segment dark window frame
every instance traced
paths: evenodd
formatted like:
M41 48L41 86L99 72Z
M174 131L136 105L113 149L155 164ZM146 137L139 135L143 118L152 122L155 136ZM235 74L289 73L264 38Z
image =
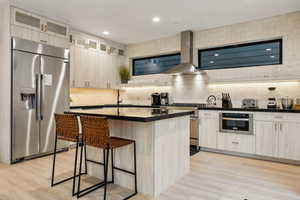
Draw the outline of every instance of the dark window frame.
M147 59L152 59L166 57L171 56L175 56L180 55L181 57L181 53L179 52L175 53L167 54L152 56L148 57L137 58L133 58L132 61L132 76L143 76L150 75L159 74L161 73L156 73L142 74L136 75L135 72L135 61L137 61Z
M198 69L205 70L209 70L228 69L239 68L250 67L267 66L278 65L282 65L283 63L283 39L281 38L279 39L269 40L257 42L244 43L242 44L232 45L220 47L203 49L198 49ZM202 52L211 51L228 49L233 48L249 46L254 45L265 44L272 43L276 43L274 42L279 42L280 53L279 51L280 58L279 63L263 65L259 64L260 65L239 66L231 67L221 67L223 68L217 67L201 67L201 62L202 62L201 58L201 54Z

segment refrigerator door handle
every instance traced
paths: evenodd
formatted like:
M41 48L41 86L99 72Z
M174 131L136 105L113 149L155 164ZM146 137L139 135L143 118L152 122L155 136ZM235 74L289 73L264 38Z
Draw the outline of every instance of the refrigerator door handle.
M43 99L44 95L43 82L43 78L44 78L43 74L40 74L40 109L39 107L40 111L40 120L43 120L43 101L44 101Z
M36 74L36 118L37 120L41 120L41 112L40 108L41 98L40 100L41 96L40 89L41 85L40 74Z
M36 116L37 120L43 120L43 104L42 106L43 98L43 88L42 81L43 75L41 74L36 74L36 92L37 96L36 101Z

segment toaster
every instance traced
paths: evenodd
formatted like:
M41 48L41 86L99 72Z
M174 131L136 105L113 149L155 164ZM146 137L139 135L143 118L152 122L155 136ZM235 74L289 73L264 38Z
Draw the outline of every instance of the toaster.
M258 108L258 101L257 99L247 98L245 99L243 99L242 102L242 108Z

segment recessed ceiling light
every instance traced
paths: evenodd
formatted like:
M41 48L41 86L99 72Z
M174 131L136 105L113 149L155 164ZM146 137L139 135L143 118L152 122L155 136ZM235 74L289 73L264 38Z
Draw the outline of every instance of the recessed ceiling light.
M107 31L103 31L104 36L105 35L109 35L110 33Z
M217 53L215 53L214 56L217 57L220 55Z
M271 57L270 55L270 58L274 58L276 57L272 55Z
M160 18L158 17L153 17L152 20L153 22L158 23L160 20Z
M266 51L271 51L272 49L271 48L267 48Z
M210 61L211 64L216 63L214 61Z

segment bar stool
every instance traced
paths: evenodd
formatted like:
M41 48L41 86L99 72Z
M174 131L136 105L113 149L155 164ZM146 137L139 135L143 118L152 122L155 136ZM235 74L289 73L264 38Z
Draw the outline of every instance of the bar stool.
M82 139L82 135L80 134L78 120L76 116L75 115L67 114L55 114L56 130L55 143L53 161L52 176L51 183L51 187L52 187L65 182L73 179L72 197L76 195L75 190L75 180L78 175L76 175L77 165L78 151L79 145L83 147ZM74 165L74 169L73 176L54 183L55 169L56 163L57 145L57 141L60 140L71 142L76 142L76 148ZM85 152L85 172L82 174L87 174L87 170L86 151L86 146L84 146Z
M85 116L81 116L80 118L82 126L83 142L87 145L102 149L103 149L104 180L102 183L94 185L98 188L104 186L104 200L106 200L107 192L107 184L114 183L114 169L133 175L135 182L135 186L134 193L124 198L124 200L129 199L137 194L137 181L136 158L136 142L133 140L115 137L110 137L108 120L106 118L100 117ZM113 155L114 153L114 149L120 148L131 144L135 145L134 146L134 172L118 168L114 166L114 159ZM107 178L108 172L109 153L111 150L111 157L112 177L112 181L108 182ZM81 177L80 173L79 174L78 188L77 199L85 195L90 192L81 195L80 186L81 181ZM83 150L81 147L80 159L79 172L81 173L82 162L82 158ZM96 189L95 187L92 191Z

